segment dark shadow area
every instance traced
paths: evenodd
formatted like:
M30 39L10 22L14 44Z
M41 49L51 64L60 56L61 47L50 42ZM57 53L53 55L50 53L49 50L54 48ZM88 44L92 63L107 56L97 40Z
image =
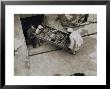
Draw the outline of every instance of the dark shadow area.
M44 16L45 15L37 15L35 16L23 18L20 18L23 30L24 36L25 36L26 44L29 45L31 43L29 42L28 41L27 34L27 30L32 27L30 26L33 25L36 29L38 26L39 25L42 23Z

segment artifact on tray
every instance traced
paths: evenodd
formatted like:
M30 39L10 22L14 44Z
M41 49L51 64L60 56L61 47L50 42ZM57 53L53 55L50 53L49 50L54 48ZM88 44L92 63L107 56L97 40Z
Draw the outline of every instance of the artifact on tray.
M43 28L38 29L40 30L39 33L36 34L36 36L37 38L47 42L56 46L62 48L66 50L68 50L68 52L71 52L72 54L72 52L69 47L70 43L70 41L69 34L67 34L55 29L48 26L43 26ZM74 52L74 54L75 54L75 53Z

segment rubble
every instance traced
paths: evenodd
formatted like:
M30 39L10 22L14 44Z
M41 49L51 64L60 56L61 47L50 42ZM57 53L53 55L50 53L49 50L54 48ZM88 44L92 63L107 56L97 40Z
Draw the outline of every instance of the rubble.
M89 22L97 22L97 15L95 14L90 14L87 20Z
M60 21L63 27L64 25L64 27L67 26L67 27L70 26L68 27L72 26L73 27L78 26L82 23L86 22L88 17L88 14L62 14L58 16L58 18Z

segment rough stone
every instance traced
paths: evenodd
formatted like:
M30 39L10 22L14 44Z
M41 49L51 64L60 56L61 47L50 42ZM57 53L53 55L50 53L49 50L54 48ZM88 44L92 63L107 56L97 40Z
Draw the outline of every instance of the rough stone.
M28 75L29 73L29 65L28 52L25 40L23 33L23 31L21 25L20 19L18 15L14 15L14 54L15 52L14 61L14 73L15 77L17 75L23 76L21 75Z

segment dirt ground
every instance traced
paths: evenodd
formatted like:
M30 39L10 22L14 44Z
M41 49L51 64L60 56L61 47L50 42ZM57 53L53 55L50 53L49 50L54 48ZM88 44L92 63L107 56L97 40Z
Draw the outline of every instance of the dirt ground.
M53 76L55 74L59 74L63 76L68 76L75 73L83 73L87 76L96 76L97 74L97 46L96 48L97 42L97 35L91 35L93 36L84 37L84 43L82 48L74 55L73 55L69 53L64 50L60 50L52 45L46 44L46 43L38 48L34 49L30 46L28 47L30 56L29 55L30 61L30 75L33 76ZM88 31L88 33L91 33L96 32L96 24L92 24L90 25L85 27ZM42 53L43 52L45 53ZM35 55L32 55L33 54Z

